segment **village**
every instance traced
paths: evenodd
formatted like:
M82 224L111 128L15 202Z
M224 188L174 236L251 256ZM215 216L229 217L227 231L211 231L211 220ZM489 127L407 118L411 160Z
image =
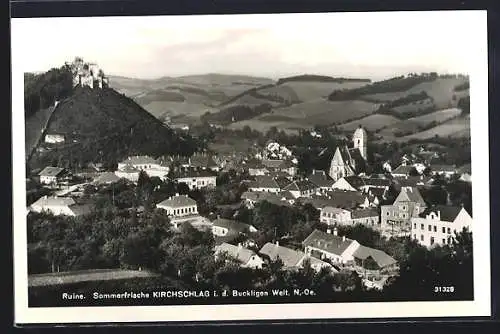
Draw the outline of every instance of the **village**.
M214 254L216 258L223 254L237 261L242 268L262 269L274 261L281 261L284 269L292 271L309 266L318 272L326 268L333 275L350 270L358 275L367 289L382 290L399 272L399 262L385 251L371 247L342 233L346 227L360 226L376 231L384 238L398 240L408 238L427 248L451 245L458 233L464 230L472 231L472 215L463 205L454 206L448 198L445 205L425 199L424 193L441 181L471 183L471 164L459 166L432 163L435 153L422 149L420 154L404 155L397 167L384 162L384 173L366 175L368 140L367 131L360 125L345 144L331 149L335 152L327 170L314 170L308 175L299 174L298 159L290 149L275 141L269 141L256 153L240 154L236 157L215 152L199 152L189 157L177 156L154 157L143 155L130 156L119 162L114 170L105 169L102 164L94 163L79 171L57 166L47 166L26 181L46 190L44 195L33 199L27 208L27 213L46 213L56 216L78 217L87 215L96 210L92 195L103 189L112 189L113 206L118 199L114 191L117 184L126 184L132 188L148 182L152 184L151 195L167 187L175 190L156 196L151 209L168 219L171 231L178 232L187 224L200 231L210 231L215 239ZM300 240L292 240L290 231L280 227L280 222L262 238L260 227L242 218L242 211L251 213L263 202L278 208L314 207L314 228ZM212 196L214 204L208 209L206 203L192 193L213 192L219 190L232 199L217 202L220 197ZM125 201L120 208L141 211L148 210L144 205ZM44 141L53 146L65 139L55 134L46 134ZM228 188L239 189L234 193L227 193Z

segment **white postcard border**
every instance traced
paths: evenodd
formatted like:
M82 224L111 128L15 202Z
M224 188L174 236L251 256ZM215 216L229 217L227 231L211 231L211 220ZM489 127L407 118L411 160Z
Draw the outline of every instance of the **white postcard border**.
M468 11L469 19L463 23L470 26L472 39L464 41L463 57L468 57L471 67L469 73L470 79L471 113L471 142L473 178L473 220L475 225L473 231L474 253L474 301L446 302L405 302L294 304L219 305L201 306L157 306L28 308L26 204L24 125L23 59L34 55L27 55L22 52L23 41L16 39L16 32L22 28L22 21L31 19L12 19L12 97L13 204L15 316L16 324L59 323L143 322L166 321L278 320L297 319L399 318L404 317L450 317L491 316L490 290L491 286L490 266L489 166L488 107L488 83L486 11ZM202 21L214 23L232 22L247 26L253 22L264 22L255 16L269 19L269 15L235 15L233 16L204 16ZM314 15L326 14L273 14L272 20L277 22L279 16L293 16L301 15L300 19L305 24L307 19L314 20ZM357 13L361 15L376 15L381 13ZM132 20L141 20L135 16ZM420 15L424 12L413 12Z

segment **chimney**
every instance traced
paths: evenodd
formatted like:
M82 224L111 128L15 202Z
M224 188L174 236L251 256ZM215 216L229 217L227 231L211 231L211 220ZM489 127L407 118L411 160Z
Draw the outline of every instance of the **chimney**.
M279 241L276 241L275 244L277 246L279 246Z
M333 232L334 236L337 236L338 235L338 231L337 228L334 228Z
M179 193L176 193L175 196L179 196Z
M220 215L218 213L217 218L218 219L220 219Z
M342 238L342 240L344 243L346 239L345 234Z
M327 228L326 232L328 233L326 234L331 234L331 229L329 228Z

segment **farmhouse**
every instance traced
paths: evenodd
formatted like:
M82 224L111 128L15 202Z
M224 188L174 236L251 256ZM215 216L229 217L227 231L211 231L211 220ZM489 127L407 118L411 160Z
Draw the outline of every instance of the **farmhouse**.
M408 235L411 229L410 222L411 218L417 216L425 209L426 205L417 187L402 187L398 196L392 205L385 205L381 206L381 227L384 234L391 235Z
M215 173L209 170L198 170L190 168L191 169L185 169L174 173L173 179L178 183L184 183L188 186L190 190L205 188L212 188L216 187L216 179L217 177Z
M271 171L264 165L263 165L261 161L254 159L253 159L244 163L244 167L248 172L250 176L265 175L269 173Z
M70 197L52 197L44 196L31 205L29 209L31 211L40 213L45 212L58 216L59 215L72 216L74 217L89 214L92 210L93 206L86 204L82 204L76 203L74 199Z
M392 176L396 178L403 178L411 175L411 173L414 168L413 166L404 164L402 164L399 166L391 172Z
M359 273L365 277L370 276L388 275L391 276L395 274L398 269L398 265L396 260L384 252L383 251L360 245L353 254L355 270Z
M241 198L244 202L245 206L250 209L254 207L257 202L266 201L273 204L283 206L289 206L294 203L295 199L289 192L283 191L285 192L276 193L257 191L247 191L242 194Z
M266 192L277 193L281 191L281 187L278 183L276 179L268 175L259 175L255 177L255 181L251 182L249 185L248 189L249 191Z
M329 228L326 233L315 229L303 242L306 254L315 257L317 257L323 260L327 259L328 260L335 264L347 264L354 261L353 254L360 244L357 241L349 239L344 236L338 236L336 228L332 232Z
M316 185L310 181L306 179L302 180L295 181L283 188L283 190L288 191L296 198L303 197L309 197L314 194L315 194L318 189Z
M298 251L285 247L279 245L279 242L273 243L268 242L260 249L259 253L267 257L272 261L275 261L279 259L283 262L284 269L296 269L300 268L307 255L302 252Z
M94 184L98 185L107 184L111 184L120 180L120 177L119 177L115 174L111 172L104 172L97 176L93 181Z
M145 171L149 177L158 177L164 180L170 169L168 165L162 161L158 161L152 157L146 156L133 156L123 161L118 164L118 171L124 171L128 165L140 171L141 170Z
M126 165L123 167L115 171L115 175L120 178L123 178L133 182L137 182L139 177L140 169L136 168L131 165Z
M262 165L265 166L268 171L281 172L285 173L291 176L295 176L297 172L297 167L289 160L277 160L265 159L263 160L262 161Z
M190 167L204 170L206 169L210 170L214 172L218 172L220 168L218 164L217 164L212 156L206 153L202 153L200 154L195 154L189 158L189 165Z
M63 168L55 167L47 166L49 167L46 167L38 174L40 181L41 184L52 185L56 185L62 182L66 181L70 179L70 174L67 170Z
M313 170L311 174L307 177L309 181L316 185L318 189L322 192L324 192L332 189L332 187L335 182L334 180L329 177L325 171L319 170Z
M176 194L176 195L165 200L161 202L156 205L157 208L162 209L166 211L168 216L177 217L181 217L191 215L196 215L198 214L196 201L190 198L186 195L182 195Z
M320 222L324 223L328 225L347 225L351 223L351 211L343 209L329 206L327 206L320 209Z
M442 246L451 244L455 236L455 233L459 233L465 228L472 232L472 218L468 212L463 207L449 206L445 206L439 205L425 210L417 217L413 217L411 221L412 225L412 238L417 241L422 245L428 247L432 247L438 245Z
M223 219L219 217L212 222L212 232L214 236L223 237L234 235L253 233L257 232L257 230L254 226L243 223L238 221L227 219Z
M352 225L361 224L367 227L374 228L380 228L380 216L378 208L361 208L357 209L351 211Z
M226 254L231 257L238 261L242 267L257 269L262 269L264 264L264 260L258 255L253 251L243 247L240 242L237 246L227 243L222 243L222 244L215 246L215 258L218 259L222 254Z

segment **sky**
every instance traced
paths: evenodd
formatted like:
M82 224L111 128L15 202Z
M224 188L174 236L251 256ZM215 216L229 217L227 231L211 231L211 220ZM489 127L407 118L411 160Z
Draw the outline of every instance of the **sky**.
M479 28L486 19L485 11L436 11L432 12L395 12L295 14L189 16L43 18L11 19L12 46L19 48L25 72L37 72L60 66L79 55L86 61L98 63L106 74L148 79L161 77L211 73L240 74L276 78L304 73L377 79L414 72L468 73Z

